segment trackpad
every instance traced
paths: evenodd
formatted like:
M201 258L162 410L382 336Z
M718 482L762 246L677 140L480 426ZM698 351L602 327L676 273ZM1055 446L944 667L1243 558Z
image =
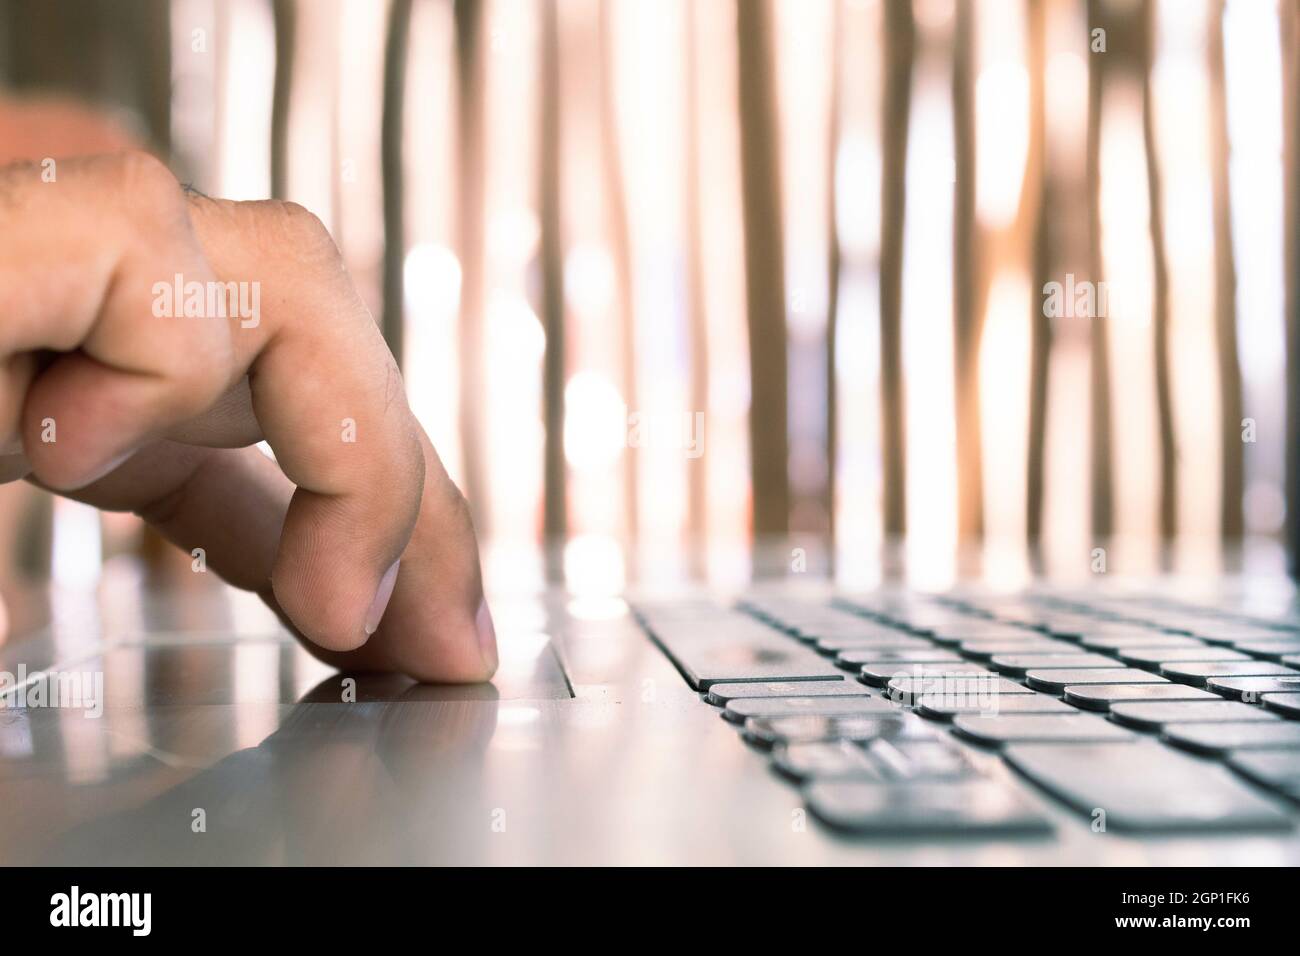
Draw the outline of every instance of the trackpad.
M355 680L355 701L447 701L554 700L573 698L571 686L550 637L536 632L498 633L499 668L491 683L454 685L418 684L403 676L391 674L335 674L315 686L304 701L338 701L343 690L342 680Z

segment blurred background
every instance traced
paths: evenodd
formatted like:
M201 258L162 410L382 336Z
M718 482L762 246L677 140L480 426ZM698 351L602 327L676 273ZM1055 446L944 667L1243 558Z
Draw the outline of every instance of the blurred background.
M412 404L474 510L492 586L524 589L559 579L593 593L615 593L627 581L740 583L758 571L829 571L851 586L897 574L936 587L967 571L1012 584L1038 572L1082 580L1102 572L1281 570L1296 496L1297 330L1300 326L1300 0L207 0L0 0L0 90L7 99L60 93L106 110L201 191L230 198L292 198L322 217L404 369ZM0 490L0 532L20 544L3 573L91 587L118 560L189 571L188 555L173 559L128 516L107 516L12 485Z

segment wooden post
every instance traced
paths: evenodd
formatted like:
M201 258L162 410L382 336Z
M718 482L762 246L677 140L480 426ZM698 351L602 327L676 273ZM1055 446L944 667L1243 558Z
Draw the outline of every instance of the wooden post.
M906 169L916 28L911 0L893 0L885 5L885 68L882 140L882 181L880 278L880 357L883 473L884 531L887 538L898 538L906 531L906 508L905 413L902 374L902 333L901 324L904 221L906 206Z
M403 155L405 94L412 0L394 0L389 12L383 69L383 96L381 126L381 162L383 197L384 236L382 329L386 341L400 368L404 357L404 291L403 272L406 249L404 206L405 200Z
M287 195L289 115L293 75L296 32L296 6L293 0L273 0L273 12L276 57L273 88L271 128L271 191L274 198L283 198Z
M1167 255L1164 234L1163 199L1158 150L1155 134L1152 89L1155 21L1152 0L1143 0L1140 16L1140 63L1143 112L1143 133L1148 187L1149 227L1153 266L1153 315L1155 383L1158 422L1160 495L1159 506L1159 526L1161 536L1167 539L1175 535L1177 527L1177 491L1176 452L1170 376L1169 313L1169 281Z
M485 250L486 156L485 103L486 96L483 55L485 6L482 0L454 0L457 145L456 202L457 251L461 268L458 348L459 372L458 428L463 458L463 492L469 504L478 534L488 534L487 483L480 410L484 384L483 336L485 305Z
M1109 359L1107 317L1095 315L1090 318L1090 424L1092 531L1094 542L1105 542L1114 533L1114 510ZM1100 152L1101 116L1109 53L1090 53L1086 172L1089 231L1089 277L1098 289L1105 276L1101 241ZM1107 28L1102 0L1087 0L1088 29Z
M1052 340L1052 325L1045 313L1040 292L1052 277L1056 262L1052 221L1053 199L1046 144L1046 6L1042 0L1028 0L1030 99L1030 130L1027 174L1034 177L1027 185L1033 190L1032 272L1034 286L1031 298L1030 328L1031 334L1026 499L1026 519L1027 539L1034 543L1040 539L1042 527L1049 364Z
M1284 270L1286 285L1287 418L1285 491L1290 568L1293 576L1300 574L1300 92L1296 89L1300 81L1300 1L1283 0L1280 4L1283 78L1284 184Z
M620 338L621 390L628 409L638 409L635 318L632 288L631 236L620 150L612 44L611 3L602 1L599 8L599 92L603 179L610 244L614 269ZM637 449L629 446L623 449L624 527L629 549L629 572L635 559L639 511L638 494Z
M982 448L979 396L979 347L983 315L979 293L980 253L976 215L976 132L974 98L974 22L972 0L957 0L953 37L952 102L955 179L954 192L953 251L954 398L959 540L979 539L983 533Z
M771 73L772 57L770 10L766 0L737 0L738 77L742 191L751 396L749 419L751 474L753 494L753 528L756 538L786 535L789 525L787 386L787 355L783 243L776 113Z
M700 140L698 44L695 8L691 0L684 2L686 82L685 151L685 223L687 320L690 346L690 410L694 413L708 413L709 363L708 318L705 305L700 176ZM688 487L687 534L693 574L702 579L706 573L705 549L707 534L707 455L688 462Z
M543 531L547 578L553 582L562 578L562 545L567 533L567 472L564 455L564 393L566 369L564 311L563 258L560 205L560 151L561 147L558 0L546 0L542 6L538 148L540 247L542 283L541 317L546 336L543 363L544 475Z
M1243 510L1244 470L1242 437L1243 397L1236 328L1236 298L1237 281L1233 246L1229 165L1230 148L1227 124L1223 28L1224 0L1220 0L1212 7L1208 44L1209 104L1209 139L1214 231L1216 352L1219 374L1220 403L1221 502L1220 528L1224 539L1239 539L1244 531Z

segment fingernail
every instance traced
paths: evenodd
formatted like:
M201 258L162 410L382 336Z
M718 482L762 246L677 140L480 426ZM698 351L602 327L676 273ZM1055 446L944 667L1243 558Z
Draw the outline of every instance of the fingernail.
M494 674L498 666L499 660L494 624L486 599L482 600L476 616L476 624L480 649L483 660L488 672L489 677Z
M365 631L367 635L372 635L377 629L382 619L393 592L400 565L400 558L385 573L381 579L373 600L367 612L365 620Z

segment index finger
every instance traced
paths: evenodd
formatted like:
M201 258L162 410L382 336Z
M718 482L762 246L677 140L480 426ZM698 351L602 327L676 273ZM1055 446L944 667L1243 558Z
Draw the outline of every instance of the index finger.
M286 516L271 582L277 602L306 638L328 650L345 651L361 646L376 629L398 575L398 562L411 537L420 507L425 474L418 427L406 402L401 375L374 322L351 283L333 241L317 218L296 205L276 202L238 203L198 198L191 203L191 218L205 254L221 281L239 283L241 327L232 334L237 363L246 363L254 412L284 474L297 486Z

